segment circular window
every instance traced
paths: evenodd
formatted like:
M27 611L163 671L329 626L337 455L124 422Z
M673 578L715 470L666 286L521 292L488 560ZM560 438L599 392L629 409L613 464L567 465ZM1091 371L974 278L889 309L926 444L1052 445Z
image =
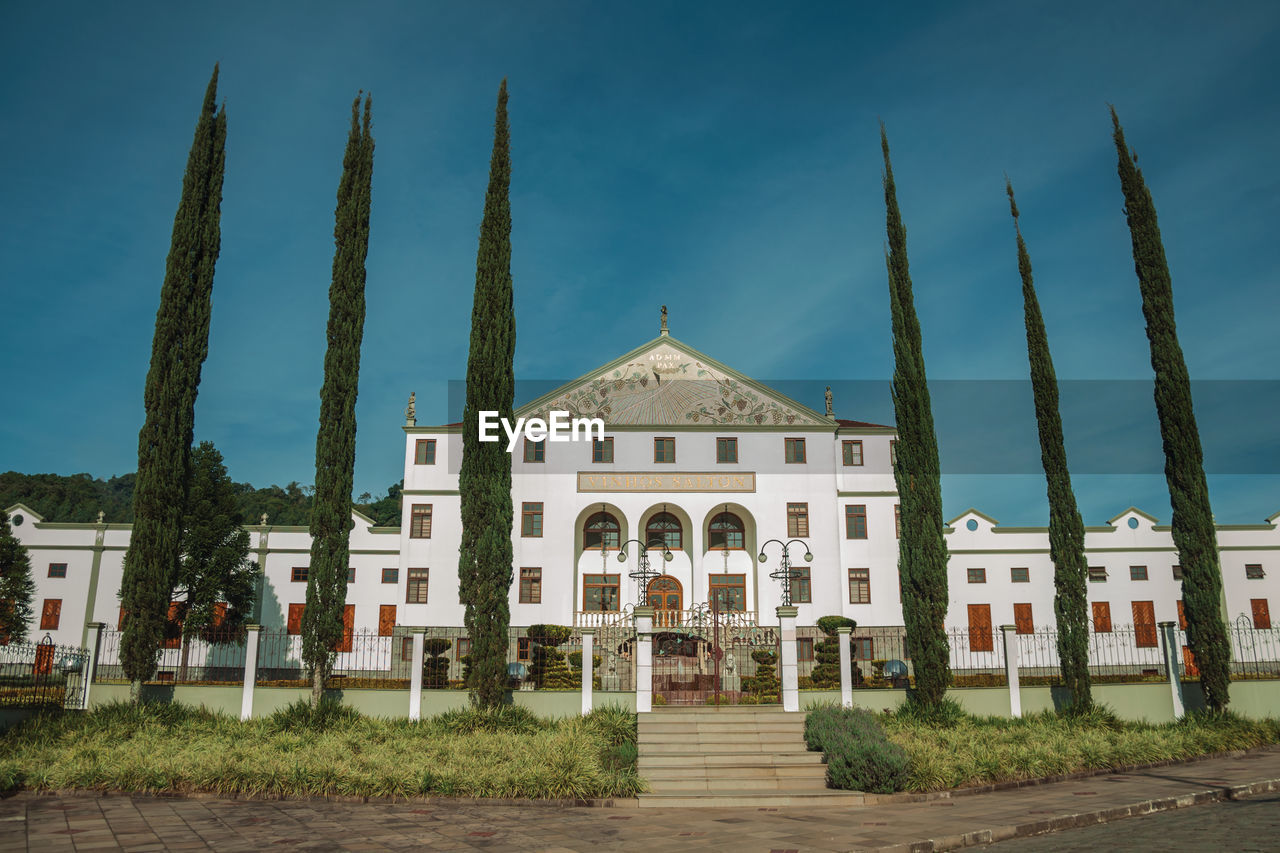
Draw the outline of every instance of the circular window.
M978 529L978 522L974 519L969 519L966 524L967 530L974 531Z
M1128 527L1131 529L1136 529L1139 525L1137 518L1131 517L1128 520Z
M20 514L16 514L12 516L12 526L20 526L24 521L24 517Z

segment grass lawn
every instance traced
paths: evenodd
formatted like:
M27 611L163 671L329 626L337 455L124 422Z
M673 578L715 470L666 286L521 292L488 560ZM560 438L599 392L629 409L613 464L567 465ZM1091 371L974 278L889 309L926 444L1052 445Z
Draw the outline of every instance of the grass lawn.
M643 786L635 772L635 715L622 709L600 708L587 717L543 721L521 708L505 707L498 714L456 710L418 723L363 717L352 709L329 705L314 714L303 702L264 719L247 722L175 704L101 706L88 713L31 719L0 736L0 790L80 788L153 792L207 791L225 794L419 796L574 798L635 795Z

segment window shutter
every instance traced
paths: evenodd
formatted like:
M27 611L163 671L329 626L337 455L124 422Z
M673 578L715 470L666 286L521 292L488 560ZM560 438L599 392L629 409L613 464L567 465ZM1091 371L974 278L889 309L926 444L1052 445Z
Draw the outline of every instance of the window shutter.
M352 651L353 644L354 624L354 613L355 605L344 605L343 617L342 621L343 625L343 633L341 638L334 650L340 653Z
M1014 606L1014 617L1017 634L1029 634L1034 633L1034 626L1032 612L1032 605L1029 603L1016 603Z
M1269 613L1269 608L1267 599L1251 599L1251 605L1254 627L1259 630L1272 628Z
M993 651L994 645L991 627L990 604L969 604L968 608L970 651Z
M381 605L379 611L379 636L391 636L396 623L396 605Z
M1158 645L1153 601L1133 601L1132 606L1135 634L1135 642L1138 647L1154 647Z
M289 604L287 620L287 633L290 635L299 635L301 632L301 623L305 604L299 603L294 604Z

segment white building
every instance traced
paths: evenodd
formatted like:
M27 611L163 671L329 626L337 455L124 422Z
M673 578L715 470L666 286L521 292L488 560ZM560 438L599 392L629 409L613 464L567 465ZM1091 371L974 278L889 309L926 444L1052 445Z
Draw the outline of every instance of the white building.
M688 610L713 600L764 624L777 624L779 546L768 540L804 540L789 553L802 575L792 588L802 627L827 614L845 614L862 626L899 626L895 484L891 468L895 430L888 426L837 419L777 393L663 333L659 337L522 408L517 416L543 416L554 409L606 421L605 440L516 445L513 451L514 579L510 593L511 624L594 624L645 599L661 609ZM405 424L404 491L401 527L380 527L354 512L347 624L389 633L392 625L462 626L464 613L457 596L461 425L419 426L411 419ZM1052 627L1054 586L1046 528L1006 527L972 509L951 521L946 533L950 557L948 627L961 628L1017 623L1021 629ZM130 525L52 523L19 504L7 510L16 536L30 551L38 588L33 636L79 646L89 621L119 624L119 590ZM1170 528L1132 507L1086 534L1094 626L1177 620L1180 586ZM1228 617L1270 628L1269 605L1280 599L1279 512L1262 524L1218 526ZM272 525L250 525L252 545L265 574L258 616L264 627L296 627L304 600L310 544L306 528ZM626 547L626 562L617 561L620 546L635 539L666 542L672 556L665 562L657 545L648 554L663 574L643 597L630 574L637 566L637 542Z

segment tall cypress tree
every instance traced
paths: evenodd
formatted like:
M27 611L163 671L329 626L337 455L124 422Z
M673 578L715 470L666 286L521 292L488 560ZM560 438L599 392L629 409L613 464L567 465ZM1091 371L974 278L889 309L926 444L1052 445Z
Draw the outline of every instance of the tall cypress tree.
M174 224L155 328L151 361L144 393L145 421L139 435L139 461L134 496L134 519L129 548L125 556L120 597L126 616L121 644L121 665L132 684L131 695L138 702L142 682L153 676L163 636L170 597L178 572L183 515L190 476L190 451L194 429L194 410L203 362L207 355L213 278L220 247L220 209L225 161L226 113L216 105L218 68L215 64L196 127Z
M1006 179L1006 189L1015 226L1018 264L1022 285L1029 364L1049 510L1049 540L1055 587L1054 609L1058 633L1057 646L1064 684L1071 692L1073 713L1085 712L1092 706L1091 687L1088 665L1087 563L1084 548L1084 529L1072 487L1066 454L1059 405L1059 393L1045 328L1034 286L1031 263L1018 222L1019 215L1011 183Z
M315 494L310 523L312 546L304 612L301 625L303 659L312 674L312 705L318 705L342 634L348 572L356 430L355 410L365 310L366 259L368 250L374 141L371 135L371 97L365 97L362 123L359 94L353 103L350 128L337 195L329 318L316 452Z
M881 124L888 247L887 258L895 365L892 391L898 435L895 480L900 499L899 569L905 630L915 673L915 700L927 708L939 705L951 680L945 621L948 606L947 551L943 530L939 457L923 356L921 331L914 304L906 247L906 231L899 212L886 132Z
M30 621L33 615L32 602L36 590L32 574L29 555L26 549L12 533L8 514L0 510L0 644L26 641L28 634Z
M1217 543L1187 367L1177 338L1171 280L1152 196L1137 165L1137 158L1127 146L1117 114L1112 107L1113 137L1118 154L1118 168L1137 277L1139 282L1154 375L1154 395L1166 461L1165 470L1172 506L1172 535L1183 569L1182 587L1188 642L1200 671L1200 679L1206 701L1213 710L1223 710L1229 702L1230 650L1222 609L1222 577Z
M462 532L459 562L459 589L472 646L467 683L475 705L493 708L502 702L507 678L509 592L512 581L512 545L511 456L500 442L479 443L478 421L479 411L496 411L500 417L513 418L515 325L511 265L510 161L506 79L502 80L498 96L490 174L479 239L463 424L463 455L459 477Z

